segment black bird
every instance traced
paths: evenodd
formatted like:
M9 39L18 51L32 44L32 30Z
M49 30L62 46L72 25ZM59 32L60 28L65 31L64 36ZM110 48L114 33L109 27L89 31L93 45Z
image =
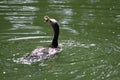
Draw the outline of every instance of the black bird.
M24 58L24 61L30 61L34 62L45 59L49 58L53 56L57 53L61 52L62 50L62 48L60 47L58 47L58 43L59 31L59 27L58 22L54 19L47 17L49 16L44 16L44 20L49 23L51 24L52 28L53 28L54 34L51 45L48 47L42 47L36 48L36 49L31 52L33 53L26 55L28 56L24 56L23 60Z
M58 43L59 31L59 26L56 20L54 19L49 18L48 16L44 16L45 21L50 23L53 29L54 33L54 35L51 46L53 48L57 48L58 47Z

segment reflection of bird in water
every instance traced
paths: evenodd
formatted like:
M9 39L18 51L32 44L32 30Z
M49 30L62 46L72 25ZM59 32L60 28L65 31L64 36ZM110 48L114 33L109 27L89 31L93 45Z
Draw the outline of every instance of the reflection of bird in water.
M54 36L52 42L52 44L48 47L41 47L36 49L30 54L24 57L25 60L34 60L32 61L39 59L46 59L50 57L51 57L57 53L61 52L62 49L59 47L58 48L58 44L59 30L59 26L56 20L54 19L49 18L48 16L44 16L45 21L51 24L52 27L54 32Z

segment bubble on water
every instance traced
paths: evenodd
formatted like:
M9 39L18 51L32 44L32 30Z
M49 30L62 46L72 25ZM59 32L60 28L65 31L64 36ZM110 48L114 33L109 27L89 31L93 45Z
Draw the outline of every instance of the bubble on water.
M28 77L33 77L30 75L28 75Z
M102 76L102 80L103 79L106 77Z
M100 24L105 24L103 22Z
M16 55L17 54L13 54L14 58Z
M3 73L4 74L6 74L5 70Z
M114 34L116 32L111 32Z

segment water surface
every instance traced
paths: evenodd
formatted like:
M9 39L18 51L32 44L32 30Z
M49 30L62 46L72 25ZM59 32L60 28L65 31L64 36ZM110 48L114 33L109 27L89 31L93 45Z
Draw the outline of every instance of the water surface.
M119 80L120 70L120 25L120 1L118 0L89 0L45 0L41 1L37 0L1 0L0 3L0 60L0 80L14 80L12 79L19 80L60 80ZM51 59L40 61L42 62L33 63L30 65L15 63L14 60L25 55L25 54L29 53L37 47L40 46L46 46L50 44L53 34L52 29L49 24L45 23L43 19L44 15L48 15L58 20L60 27L61 32L60 33L59 42L63 47L63 51L58 55L57 55Z

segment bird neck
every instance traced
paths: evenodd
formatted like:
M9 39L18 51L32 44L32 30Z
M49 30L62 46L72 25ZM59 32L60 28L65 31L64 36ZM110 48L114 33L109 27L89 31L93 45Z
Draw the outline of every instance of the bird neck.
M59 27L58 23L54 22L56 23L52 23L51 22L54 33L54 36L52 42L52 46L53 48L57 48L58 47L58 43L59 31Z

